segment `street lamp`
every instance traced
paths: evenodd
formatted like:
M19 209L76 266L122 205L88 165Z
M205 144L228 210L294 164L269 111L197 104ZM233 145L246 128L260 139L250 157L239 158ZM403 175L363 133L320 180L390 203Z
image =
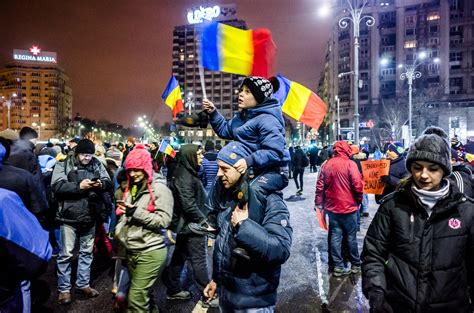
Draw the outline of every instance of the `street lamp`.
M353 25L354 50L353 75L353 87L354 109L354 123L355 141L355 145L359 145L359 97L358 93L359 83L359 49L360 23L365 20L365 22L368 27L375 25L375 18L369 15L363 15L363 11L368 1L369 0L363 0L361 5L359 0L349 1L351 0L346 0L349 7L350 16L346 16L339 19L338 24L343 30L348 27L350 20ZM354 5L351 3L354 2Z
M409 108L408 117L409 127L408 131L409 137L408 142L408 146L411 146L412 136L412 89L413 81L421 77L422 73L417 70L424 62L427 57L427 54L424 50L416 55L416 57L412 64L408 65L399 64L398 67L400 68L404 68L404 72L400 73L400 80L407 80L408 86L408 104ZM433 60L436 64L440 62L440 58L436 58Z
M33 127L37 127L38 131L38 139L41 140L41 127L47 126L46 125L46 124L42 122L40 123L33 122L32 125Z
M192 113L191 111L194 106L195 106L194 99L194 95L192 91L189 91L187 95L186 100L185 106L189 109L189 115L193 114Z
M7 99L6 101L4 96L2 96L2 102L4 102L3 105L7 107L7 112L8 129L10 129L11 125L10 118L11 114L10 113L12 102L13 100L12 99L18 96L16 95L18 94L14 93L9 97L8 101Z

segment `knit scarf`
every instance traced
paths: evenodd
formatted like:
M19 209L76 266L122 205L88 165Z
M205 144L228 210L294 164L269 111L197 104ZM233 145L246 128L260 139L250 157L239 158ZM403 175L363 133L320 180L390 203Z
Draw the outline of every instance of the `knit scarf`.
M147 183L146 178L139 183L137 184L132 184L131 188L130 189L130 193L132 197L132 203L136 203L135 202L139 194L147 188Z
M415 184L412 184L411 188L415 195L416 195L420 202L427 212L430 217L433 208L438 201L444 198L448 195L449 191L450 184L447 179L443 179L441 183L440 189L433 191L428 191L417 188Z

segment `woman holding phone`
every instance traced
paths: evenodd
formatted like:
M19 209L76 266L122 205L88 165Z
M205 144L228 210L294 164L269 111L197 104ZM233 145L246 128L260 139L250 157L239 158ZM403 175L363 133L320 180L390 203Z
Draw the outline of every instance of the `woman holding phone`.
M125 163L127 174L128 184L124 193L122 202L117 202L118 212L121 216L116 229L116 236L126 248L126 259L131 281L128 297L128 312L151 312L149 292L162 271L166 260L167 251L162 230L168 227L171 220L173 204L173 197L170 190L163 184L153 179L152 160L151 156L143 145L137 145L127 156Z

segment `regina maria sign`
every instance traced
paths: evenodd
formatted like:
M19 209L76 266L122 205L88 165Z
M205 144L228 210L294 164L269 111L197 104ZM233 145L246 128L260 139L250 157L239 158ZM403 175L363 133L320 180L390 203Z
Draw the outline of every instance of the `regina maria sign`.
M25 50L13 49L13 56L14 60L21 61L33 62L48 63L57 63L57 56L56 52L52 52L42 51L43 50L34 44L29 50Z

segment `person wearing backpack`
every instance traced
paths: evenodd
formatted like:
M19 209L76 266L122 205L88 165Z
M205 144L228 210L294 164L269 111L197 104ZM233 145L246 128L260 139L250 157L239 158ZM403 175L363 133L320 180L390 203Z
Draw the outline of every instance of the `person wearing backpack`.
M303 176L305 168L309 165L309 161L308 158L304 152L299 145L297 145L294 154L294 158L292 159L293 167L293 176L297 190L297 195L301 195L303 191Z

